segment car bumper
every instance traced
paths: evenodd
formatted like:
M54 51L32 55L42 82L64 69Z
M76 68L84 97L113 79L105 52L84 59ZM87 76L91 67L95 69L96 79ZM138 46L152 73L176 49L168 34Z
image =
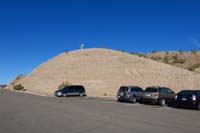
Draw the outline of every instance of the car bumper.
M120 96L118 94L117 98L118 100L123 101L129 101L129 98L128 97Z
M183 107L192 108L196 108L198 106L198 102L187 102L177 101L175 102L178 107Z
M156 103L157 103L158 100L157 99L149 98L142 98L141 101L143 102Z

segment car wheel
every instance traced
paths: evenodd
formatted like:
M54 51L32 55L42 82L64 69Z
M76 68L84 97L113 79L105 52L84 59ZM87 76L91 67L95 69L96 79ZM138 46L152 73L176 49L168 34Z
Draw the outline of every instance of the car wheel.
M121 102L121 100L119 99L117 99L117 102Z
M197 110L200 110L200 103L198 103L197 108Z
M165 106L166 104L166 100L164 99L160 99L159 102L160 107L161 106Z
M133 103L136 103L136 97L133 96L131 99L132 104Z

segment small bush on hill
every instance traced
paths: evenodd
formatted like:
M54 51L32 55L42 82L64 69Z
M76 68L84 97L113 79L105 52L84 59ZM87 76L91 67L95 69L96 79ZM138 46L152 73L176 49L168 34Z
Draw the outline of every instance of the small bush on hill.
M170 53L167 51L164 53L168 55Z
M157 51L156 50L152 50L151 53L157 53Z
M200 63L198 63L193 65L189 67L188 66L188 70L193 71L195 71L195 69L200 68Z
M64 82L58 86L58 89L61 89L67 86L72 85L69 81L65 81L67 82Z
M178 50L180 54L183 54L183 50Z
M117 50L124 53L127 51L120 49Z
M185 63L185 59L177 59L175 62L175 63L184 64Z
M66 50L63 52L66 54L68 54L68 51Z
M160 61L162 58L158 56L152 56L151 59L156 61Z
M20 84L16 84L18 85L14 85L13 88L14 90L18 90L25 91L24 86Z
M146 58L146 54L140 53L136 54L140 57L142 57Z
M191 50L191 53L195 55L196 55L197 51L198 50Z
M164 63L168 64L169 62L169 56L164 56L163 61Z

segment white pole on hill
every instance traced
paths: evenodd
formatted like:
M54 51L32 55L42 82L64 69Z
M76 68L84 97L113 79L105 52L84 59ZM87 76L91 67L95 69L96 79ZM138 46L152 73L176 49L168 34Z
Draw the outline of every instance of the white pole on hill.
M81 52L82 51L84 47L84 44L81 44L80 47Z

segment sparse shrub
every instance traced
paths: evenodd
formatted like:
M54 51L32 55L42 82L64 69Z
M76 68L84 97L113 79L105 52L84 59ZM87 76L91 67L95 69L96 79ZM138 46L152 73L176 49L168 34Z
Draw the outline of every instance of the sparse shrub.
M172 59L176 61L178 58L178 57L179 56L175 55L171 57L173 58Z
M176 55L174 56L172 56L171 59L171 63L176 63L183 64L185 61L185 59L178 59L178 56Z
M68 54L68 51L66 50L63 52L66 54Z
M157 51L156 50L152 50L151 53L157 53Z
M193 71L195 71L195 69L200 68L200 63L198 63L193 65L189 67L188 66L188 70Z
M146 58L146 54L140 53L136 54L140 57L142 57Z
M16 78L16 80L18 80L25 75L21 74L19 74Z
M18 85L14 85L13 88L15 90L25 91L24 86L20 84L16 84Z
M167 55L170 53L167 51L164 53Z
M156 61L160 61L162 58L158 56L152 56L151 59Z
M72 85L69 81L65 81L67 82L64 82L58 86L58 89L61 89L67 86Z
M185 59L177 59L175 62L175 63L184 64L185 63Z
M109 94L105 93L104 92L104 96L107 96Z
M119 49L117 50L121 52L127 52L125 50Z
M164 63L168 64L169 62L169 56L164 56L163 61Z
M183 50L178 50L180 54L183 54Z
M191 53L195 55L196 55L197 51L198 50L191 50Z
M131 55L138 55L138 53L134 52L130 52Z

